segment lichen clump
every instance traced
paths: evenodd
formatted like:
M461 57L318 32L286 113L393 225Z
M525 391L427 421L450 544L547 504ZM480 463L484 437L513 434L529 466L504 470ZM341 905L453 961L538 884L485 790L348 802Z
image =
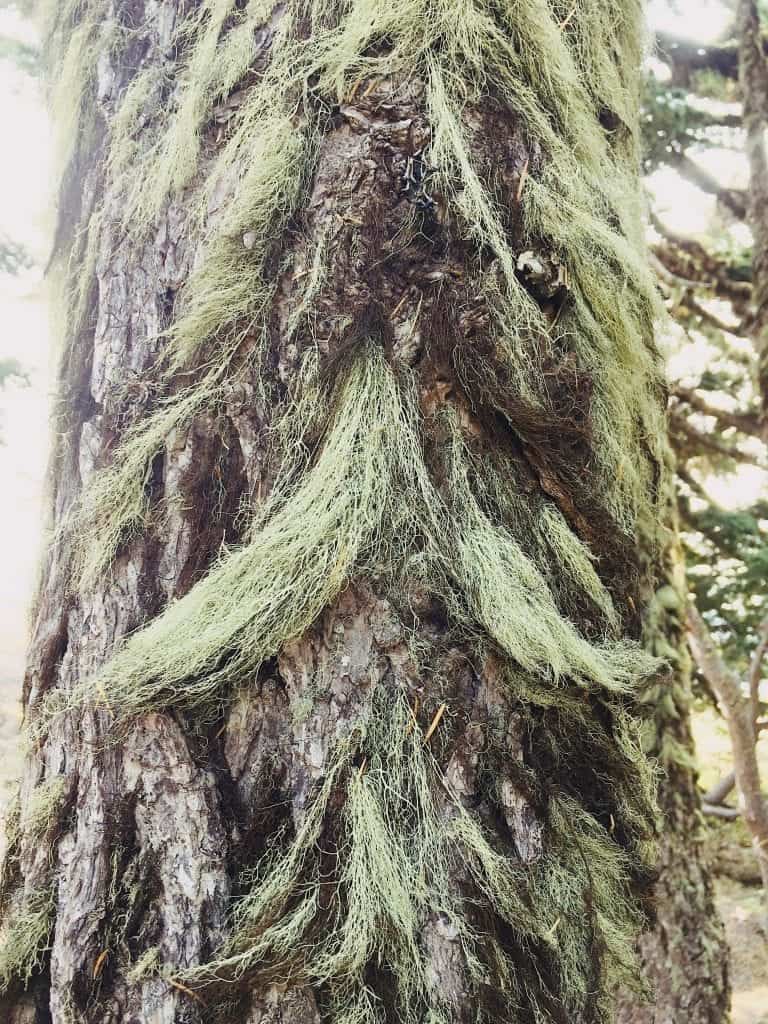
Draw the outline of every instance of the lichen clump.
M632 943L639 921L634 893L646 880L653 786L630 709L639 683L656 663L621 635L621 615L573 511L546 479L525 488L503 450L483 458L465 421L477 403L542 457L556 453L558 438L544 436L557 411L542 359L588 379L588 471L594 506L628 546L654 518L664 453L657 359L651 342L658 298L642 251L636 142L641 6L637 0L284 0L207 0L178 13L169 37L179 58L170 83L154 62L125 74L108 115L101 204L73 242L68 335L78 340L108 219L137 246L149 239L171 203L182 202L202 246L158 349L157 398L92 478L66 528L82 538L73 562L73 590L97 587L117 556L167 512L149 477L170 436L203 412L217 414L232 383L256 377L274 414L269 441L282 464L265 500L244 508L242 542L223 553L188 593L123 642L95 677L37 708L34 726L43 734L50 715L97 702L122 726L146 711L175 707L203 722L218 717L234 691L307 630L352 580L367 578L393 593L420 587L441 603L456 635L477 660L498 661L511 705L528 731L529 778L544 835L542 856L527 864L494 843L492 823L471 812L444 779L402 692L387 694L339 740L305 818L276 856L253 869L234 912L231 939L211 962L184 974L184 985L205 987L285 978L323 988L335 1024L372 1024L383 1017L366 974L372 963L391 976L398 1020L442 1024L454 1012L431 978L423 934L438 921L459 950L467 993L497 993L509 1021L609 1020L611 991L633 981ZM312 320L330 261L326 240L318 240L285 330L300 355L294 379L279 389L258 371L269 362L278 279L292 270L286 238L311 186L335 112L382 81L419 81L429 128L430 187L465 248L471 287L487 314L483 351L456 343L450 357L468 407L424 408L418 370L390 355L384 318L366 325L329 372ZM83 150L97 137L97 53L122 51L135 28L110 20L106 0L70 0L51 6L48 36L68 133ZM511 115L541 156L510 198L478 164L465 112L490 100ZM519 257L544 249L569 295L554 314L527 288ZM330 848L339 898L331 907L320 903ZM514 199L520 208L522 248L511 240L506 206ZM226 131L212 144L213 114L229 101Z

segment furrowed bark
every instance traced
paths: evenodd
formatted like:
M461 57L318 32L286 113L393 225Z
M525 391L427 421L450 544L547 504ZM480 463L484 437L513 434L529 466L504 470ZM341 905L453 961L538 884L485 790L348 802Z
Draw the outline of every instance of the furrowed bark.
M719 1024L727 1019L730 1005L729 956L723 925L715 905L711 869L704 846L704 826L701 797L698 790L695 749L691 732L691 665L685 630L685 575L673 506L668 516L671 527L659 574L659 584L647 613L643 636L650 650L665 661L666 668L648 688L644 697L653 713L647 727L646 748L658 761L662 772L659 789L660 817L660 847L659 878L655 892L657 914L655 924L640 940L644 973L653 996L648 1006L633 999L622 1000L617 1019L622 1024L663 1024L666 1020Z
M745 147L750 175L747 203L747 221L753 237L753 306L750 329L756 352L757 378L757 391L760 404L761 437L768 443L768 173L765 134L768 123L768 62L765 55L765 46L757 4L751 0L741 0L738 9L739 57L739 81L743 107L743 120L746 138Z
M38 598L24 697L31 746L2 886L1 991L10 1018L33 1022L230 1021L336 1024L608 1021L616 985L634 977L632 950L651 876L652 784L637 738L636 685L654 666L634 644L647 587L635 531L651 531L662 471L661 390L652 338L654 287L644 268L634 205L639 11L633 2L591 21L553 5L364 5L94 0L53 11L52 48L64 72L83 71L77 137L62 191L60 244L72 271L51 487L51 541ZM603 177L607 159L627 181Z

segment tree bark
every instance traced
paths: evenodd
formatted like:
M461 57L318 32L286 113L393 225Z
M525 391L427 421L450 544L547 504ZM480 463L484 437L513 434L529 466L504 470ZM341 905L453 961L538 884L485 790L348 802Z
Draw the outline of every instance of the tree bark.
M645 735L648 752L659 761L662 772L659 794L661 828L659 874L655 895L657 910L656 925L643 936L640 943L644 973L654 997L650 1005L640 1005L636 999L625 999L618 1010L618 1024L657 1024L680 1021L718 1024L728 1019L730 1002L729 955L724 929L715 904L711 870L705 847L701 799L697 784L696 757L690 725L691 701L691 665L685 633L685 584L684 567L672 509L670 536L660 567L660 584L647 612L644 634L648 648L665 661L666 669L648 688L645 698L653 714Z
M53 4L48 49L59 74L57 118L71 142L56 247L69 270L50 495L51 540L37 602L24 698L30 747L3 874L0 985L8 1020L30 1022L278 1022L608 1022L616 989L637 975L632 951L650 881L654 814L650 773L637 738L637 685L654 667L636 643L646 586L635 535L652 531L663 468L662 393L652 335L657 300L640 244L636 147L641 15L637 4L462 4L129 0Z
M768 443L768 212L768 155L766 151L765 133L768 122L768 64L758 4L752 0L741 0L738 6L739 62L739 81L743 107L743 119L745 134L745 149L750 174L746 208L747 222L753 237L752 271L753 289L753 306L750 328L756 355L756 387L760 410L761 436Z

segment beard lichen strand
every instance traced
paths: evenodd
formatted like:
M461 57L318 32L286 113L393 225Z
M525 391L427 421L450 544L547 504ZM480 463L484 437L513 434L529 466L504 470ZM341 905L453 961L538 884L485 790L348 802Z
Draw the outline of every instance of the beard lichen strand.
M298 0L282 5L270 24L267 64L233 110L227 138L200 185L193 182L202 157L197 140L216 103L252 71L242 36L270 14L263 0L236 12L234 3L210 0L178 27L187 56L168 115L142 118L142 133L155 141L125 155L146 87L140 72L123 100L130 117L118 106L111 145L113 177L109 189L125 196L126 221L134 232L147 231L172 192L189 184L197 191L200 220L209 222L207 250L187 290L188 299L169 334L166 357L173 372L188 364L216 338L226 340L241 317L253 322L268 316L268 287L262 279L264 254L300 198L328 102L349 98L363 76L422 72L433 126L430 153L441 195L479 247L488 247L503 275L500 315L506 332L521 337L527 325L546 333L547 323L514 274L518 253L510 250L497 197L477 173L461 118L465 105L491 92L514 111L546 157L538 173L528 175L522 211L528 238L568 262L575 300L557 324L558 343L572 345L584 370L593 379L592 420L605 506L621 528L631 534L654 482L647 461L630 457L640 441L655 438L662 423L654 389L657 373L648 343L656 302L654 285L639 250L633 131L636 103L634 77L620 68L623 59L634 68L639 58L638 33L629 31L639 5L591 2L564 23L537 3L494 4L441 2L427 11L412 2L336 4ZM502 354L517 380L546 406L546 388L525 356L525 345L506 344ZM122 452L124 488L143 489L142 438L136 437L135 456ZM218 189L237 177L227 216L209 216ZM81 51L80 31L100 4L87 3L70 45ZM602 110L610 110L623 124L607 137L600 120ZM109 526L104 561L115 552L111 539L121 531L118 515ZM371 46L386 37L391 43L380 57ZM177 160L183 139L186 159Z
M0 872L0 997L4 996L16 985L26 986L45 961L55 922L57 883L54 852L66 814L71 805L71 780L62 775L56 775L35 786L24 802L21 798L21 789L11 800L4 816L5 844ZM30 862L25 850L33 856L39 850L42 855L31 870L34 877L25 877L24 860L28 870Z
M352 724L370 762L366 772L351 764L353 740L343 741L300 831L277 864L263 867L235 914L232 940L218 958L185 978L192 987L293 958L312 983L325 983L337 1024L366 1024L377 1019L377 1001L364 975L365 963L378 957L392 968L404 1021L416 1019L430 986L412 922L438 897L462 939L467 977L478 990L490 976L507 998L509 1020L557 1021L553 1003L577 1019L607 1020L612 986L633 981L631 947L637 919L632 894L650 814L632 788L650 789L631 719L620 707L653 663L627 641L589 642L564 615L538 563L511 526L491 519L468 480L469 455L451 427L440 488L427 472L413 384L389 368L377 340L358 343L326 417L315 371L306 373L307 409L319 450L286 454L287 466L242 547L226 553L188 595L119 647L110 663L66 703L105 699L120 719L174 704L208 717L217 713L231 683L242 681L308 626L356 572L394 579L421 576L472 644L490 647L508 665L507 684L520 703L552 714L552 746L564 719L613 772L611 801L597 813L560 790L546 800L548 839L542 861L524 867L502 852L453 793L446 816L435 795L445 785L402 698L372 721ZM549 395L525 340L533 330L574 351L595 384L591 399L595 457L601 466L600 499L619 527L632 535L639 512L648 515L662 422L651 333L657 298L640 250L634 143L640 5L594 0L576 6L520 0L503 2L286 0L274 15L271 3L211 0L193 8L177 30L185 67L162 114L146 117L163 84L139 77L117 105L107 165L107 193L122 197L133 234L148 233L171 194L183 188L193 195L208 242L164 351L171 373L206 362L192 391L179 392L144 429L140 425L83 500L98 556L83 581L91 586L126 535L147 523L144 480L166 430L219 399L219 383L228 380L239 338L268 330L274 270L267 266L306 187L330 105L352 101L363 80L404 74L422 78L430 120L436 193L478 252L477 290L488 296L508 377L546 415ZM565 261L571 274L571 300L553 327L519 282L500 195L476 166L462 113L489 94L513 111L544 157L531 166L521 207L526 240ZM537 534L609 621L616 616L583 544L553 507L536 505L533 527L519 516L518 531ZM104 0L72 0L58 7L55 46L78 106L92 100L92 82L71 87L71 72L92 75L96 61L82 61L109 6ZM348 842L336 859L346 910L331 928L303 878L314 876L331 797L341 789ZM450 877L457 856L467 859L472 889L508 931L485 949ZM203 140L215 106L244 82L218 155ZM253 75L251 32L272 13L268 39ZM437 995L425 1011L430 1024L452 1019ZM537 966L529 972L510 960L509 943ZM284 410L284 440L297 436L291 410ZM612 725L602 730L590 699L601 705ZM232 189L225 212L215 207L223 187ZM604 817L615 814L620 840Z
M248 365L257 364L266 347L267 314L274 296L274 284L268 281L263 270L270 228L278 233L277 218L286 217L296 202L302 181L301 168L311 164L302 135L291 134L291 123L280 115L272 120L252 150L252 164L242 171L238 203L221 215L221 227L208 247L203 267L190 276L182 313L169 330L164 367L159 375L168 384L185 368L210 338L216 337L216 350L204 365L196 367L196 382L162 400L159 410L129 432L110 464L84 489L79 512L82 544L78 545L78 573L81 585L90 586L109 565L120 547L146 524L149 506L145 483L153 460L163 449L171 430L187 427L196 413L217 408L224 386L243 374L242 358L232 367L246 339L252 345ZM263 227L261 240L253 236L246 251L242 238L255 226ZM82 309L83 295L76 296L75 309Z
M67 700L102 695L118 714L132 714L177 703L200 710L217 705L217 695L227 681L242 678L280 650L284 643L305 631L350 577L353 568L365 565L373 549L386 561L388 540L380 530L397 488L396 475L401 468L403 441L414 437L393 376L378 351L365 345L338 391L328 431L312 469L296 484L288 471L278 481L249 541L223 557L186 597L174 603L143 630L128 639L94 682ZM406 516L400 516L398 545L406 545L409 530Z
M524 865L509 854L464 805L431 754L404 692L397 690L376 695L367 720L357 722L340 741L302 825L292 841L278 845L243 882L244 894L233 909L233 934L210 962L183 973L183 983L216 997L232 987L258 985L260 978L290 978L291 983L326 987L333 1021L380 1022L381 994L372 989L366 970L370 964L386 965L397 1019L409 1024L427 1020L449 1024L457 1014L449 994L436 987L423 937L424 921L432 914L443 920L456 945L478 1020L487 1020L482 1005L491 995L509 1014L492 1020L551 1022L554 1003L574 1020L593 1002L590 1019L608 1020L614 986L636 982L632 937L640 921L630 897L630 880L637 866L606 829L570 797L554 795L547 811L545 854L533 864ZM329 903L320 899L324 849L336 846L338 897ZM333 823L329 806L340 789L346 794L340 821ZM592 972L593 950L600 944L608 953L595 978ZM528 959L531 970L520 973L516 958Z
M319 452L302 476L291 459L254 524L248 542L224 554L206 576L144 628L126 639L101 671L70 693L51 692L35 729L44 729L51 713L89 701L104 701L118 719L174 705L208 716L216 715L231 683L253 674L287 642L301 635L355 575L373 574L396 580L414 576L433 593L441 594L455 622L469 634L490 636L507 658L558 686L567 678L588 690L630 694L656 664L635 642L611 639L591 644L561 612L542 572L505 528L492 522L482 510L468 483L466 450L450 414L443 454L447 495L438 491L425 466L415 391L403 372L400 383L385 359L380 344L362 342L337 390Z
M3 912L3 918L0 930L0 995L4 994L18 981L24 986L44 963L55 920L56 896L56 880L53 876L47 885L26 892L22 886L16 891Z

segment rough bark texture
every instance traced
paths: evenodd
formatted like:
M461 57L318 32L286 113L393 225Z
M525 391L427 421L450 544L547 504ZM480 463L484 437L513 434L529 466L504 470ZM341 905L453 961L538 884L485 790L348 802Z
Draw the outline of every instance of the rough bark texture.
M741 0L738 7L739 59L739 80L743 105L743 123L745 134L745 147L750 173L746 215L753 238L752 271L754 309L751 318L751 332L755 345L757 361L757 387L761 412L761 432L764 440L768 441L768 157L766 151L766 128L768 124L768 62L765 55L764 35L757 3L752 0Z
M517 110L488 91L457 106L476 177L503 213L500 238L517 256L517 286L531 312L512 339L547 396L537 404L504 362L494 332L494 253L456 214L474 177L450 192L423 154L437 133L437 63L448 49L448 29L409 72L382 76L392 35L367 40L339 104L320 94L292 95L287 124L298 131L311 113L321 126L313 152L302 158L303 189L264 263L272 290L258 333L255 316L241 316L232 377L214 402L168 432L141 479L147 516L124 532L108 571L78 577L76 559L100 540L83 535L80 499L95 477L117 462L132 428L224 357L207 335L190 368L163 377L168 330L195 298L195 270L210 260L209 242L249 167L240 164L219 186L200 221L194 201L239 110L265 74L286 4L264 12L248 37L247 70L201 119L199 164L189 185L165 201L145 234L125 230L126 191L111 146L136 77L161 83L133 112L132 140L156 143L162 103L173 109L195 30L178 31L199 5L168 0L113 0L95 5L65 4L58 32L90 34L88 101L62 191L60 245L76 268L84 316L70 315L60 375L58 437L51 473L51 539L37 604L24 699L33 738L4 874L3 995L7 1019L28 1024L236 1021L251 1024L392 1021L596 1022L608 1020L611 985L635 971L627 955L648 876L646 843L653 826L642 760L636 745L631 680L648 670L639 652L621 642L637 633L645 586L632 531L613 519L594 431L596 367L613 381L634 373L626 405L642 392L660 406L651 339L627 335L624 372L610 337L591 365L570 346L596 312L539 227L526 221L526 190L539 197L550 157ZM316 358L320 408L338 412L337 384L375 341L377 365L417 400L421 450L437 501L456 486L445 451L457 429L473 461L470 482L485 502L486 541L510 532L532 618L550 601L563 637L587 666L578 673L555 642L552 662L531 671L523 621L516 660L487 622L509 604L423 580L417 570L422 536L407 523L386 550L412 545L411 560L393 574L383 562L349 572L315 622L224 688L202 716L184 702L193 674L152 696L148 711L129 714L100 687L100 671L126 638L192 593L224 550L249 541L248 521L267 501L282 463L310 464L333 431L321 417L305 426L300 456L276 443L279 416L296 396L308 351ZM365 876L373 917L355 924L356 858L374 857L376 842L360 843L355 809L372 804L381 812L383 839L410 865L409 835L435 843L442 888L416 905L412 957L423 973L418 992L398 973L410 912L402 877ZM230 907L272 880L263 860L278 851L297 876L243 931ZM545 19L557 48L585 55L584 24L562 5L532 5L531 47ZM633 125L577 87L578 102L589 109L589 130L607 151L627 144ZM648 492L658 471L654 437L639 413L630 417L634 441L611 487L645 465ZM650 324L652 302L615 257L600 266L633 305L610 329L627 333L630 313ZM255 3L200 6L203 27L220 10L222 39ZM369 951L360 964L338 949L318 968L311 955L341 936ZM249 957L247 969L194 974L222 949ZM601 16L598 25L617 24L618 44L638 31L636 5L628 3L626 22ZM607 204L598 246L623 233L621 217ZM321 18L294 23L301 41L336 17L328 3ZM228 241L245 266L255 243L248 229ZM481 476L492 469L515 493L507 504ZM298 939L281 948L276 928L290 917ZM543 541L529 525L536 516L561 532ZM303 931L295 921L309 894L316 901ZM268 342L265 357L253 359L258 334ZM424 770L427 795L407 772ZM324 273L311 273L319 251ZM310 313L304 289L313 280Z
M642 937L640 944L644 973L654 997L648 1006L631 999L622 1002L617 1019L620 1024L670 1024L683 1021L701 1024L721 1024L728 1019L730 1000L728 952L723 924L715 906L711 867L704 843L704 829L690 721L691 703L691 667L685 632L685 579L680 547L675 532L673 541L666 548L659 585L648 612L645 631L646 643L670 667L649 689L645 697L654 712L647 739L649 752L658 759L663 773L659 790L661 825L659 876L655 892L657 917L654 928Z

